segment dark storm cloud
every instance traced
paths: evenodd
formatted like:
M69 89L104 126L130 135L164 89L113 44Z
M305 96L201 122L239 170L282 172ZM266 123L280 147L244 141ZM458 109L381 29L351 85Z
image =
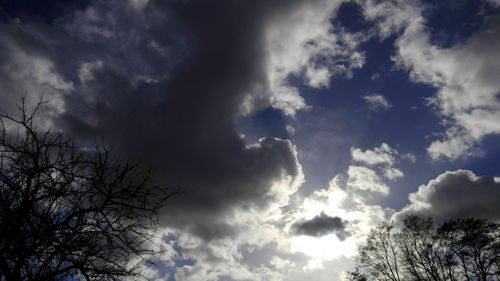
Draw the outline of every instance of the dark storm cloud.
M6 40L14 43L14 48L23 49L31 48L54 64L52 70L75 87L63 96L65 112L55 122L83 144L101 136L126 158L151 164L155 171L155 179L167 186L180 186L187 194L172 200L162 215L162 224L188 230L206 239L234 234L238 230L225 219L236 208L265 208L276 197L271 190L272 184L286 176L298 178L300 171L294 148L289 141L272 138L261 139L257 144L248 145L235 129L235 121L240 115L239 109L247 93L257 84L267 88L264 65L266 57L263 40L265 24L274 16L296 5L295 1L276 0L270 1L202 1L151 1L139 11L130 6L127 1L96 1L85 9L66 14L52 25L26 26L14 30ZM21 35L37 43L14 42Z
M256 146L248 148L233 126L245 93L253 84L266 82L262 66L264 55L261 42L263 25L269 6L262 1L220 1L208 3L204 1L183 1L161 2L150 3L149 9L156 9L171 16L170 21L185 33L188 52L175 70L167 72L168 77L155 83L138 82L137 86L130 85L127 77L105 69L96 73L95 86L109 85L103 91L113 92L112 97L98 89L95 107L89 112L94 118L95 125L88 126L99 135L103 135L128 153L130 157L151 163L166 184L178 185L187 191L185 197L174 199L165 211L164 223L187 229L206 239L228 235L237 231L225 221L225 215L235 207L265 206L273 197L270 191L273 182L286 175L297 176L299 172L292 146L289 142L277 139L264 139ZM184 46L169 46L164 46L173 53L168 58L177 57ZM165 37L178 35L163 34L159 30L150 36L159 42ZM84 120L79 116L67 116L73 120L71 127ZM164 63L167 70L170 63L168 59ZM74 131L77 135L83 131Z
M417 192L410 194L409 198L411 203L401 211L395 214L394 219L399 222L403 220L406 215L413 214L426 217L429 216L433 217L435 221L440 222L455 218L470 218L468 217L481 218L499 222L500 220L500 181L496 180L492 177L486 176L479 177L474 175L471 171L465 170L458 170L453 172L446 172L440 175L435 179L431 180L427 185L422 185Z
M297 222L292 226L292 230L294 234L311 236L318 237L333 233L342 241L349 237L350 233L346 230L347 222L336 216L334 217L329 216L323 212L309 220L301 221Z

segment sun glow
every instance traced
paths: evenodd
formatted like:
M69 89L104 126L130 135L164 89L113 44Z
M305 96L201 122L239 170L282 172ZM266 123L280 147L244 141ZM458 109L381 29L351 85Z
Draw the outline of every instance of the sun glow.
M290 238L290 247L295 252L301 252L318 262L335 259L343 257L353 257L356 253L358 243L364 240L365 236L368 231L386 218L385 210L379 206L367 204L362 197L357 194L347 186L341 176L336 176L330 182L328 187L317 191L304 200L299 212L296 213L294 221L306 220L310 220L323 212L330 217L339 217L346 221L347 225L345 230L349 235L345 237L338 236L335 232L319 237L303 235L297 236Z
M314 259L321 260L330 260L344 256L349 257L355 256L357 244L357 238L352 236L342 241L334 234L330 234L320 237L298 236L291 239L291 246L293 251L303 253Z

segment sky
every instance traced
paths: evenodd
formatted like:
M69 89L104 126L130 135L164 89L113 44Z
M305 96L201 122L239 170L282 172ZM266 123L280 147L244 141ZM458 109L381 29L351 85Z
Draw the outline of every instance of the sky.
M370 229L385 221L399 222L408 214L431 216L438 222L459 217L480 217L500 223L500 0L401 0L397 1L353 0L122 0L10 1L0 1L0 107L12 115L24 94L30 106L41 99L48 100L39 117L39 130L60 131L86 149L98 138L109 144L124 161L140 161L154 168L153 180L168 188L181 188L186 193L171 199L160 214L158 239L164 250L145 271L151 280L264 281L342 280L347 270L352 270L357 245L363 241Z

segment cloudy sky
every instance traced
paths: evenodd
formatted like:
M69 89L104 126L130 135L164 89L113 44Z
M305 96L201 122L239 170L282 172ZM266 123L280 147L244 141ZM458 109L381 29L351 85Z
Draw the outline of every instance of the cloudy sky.
M140 161L153 167L155 180L169 187L181 187L186 193L171 200L160 216L160 236L165 252L154 258L159 266L147 268L151 280L264 281L341 280L345 271L351 269L356 247L370 229L385 220L399 221L407 214L432 215L438 222L455 217L476 216L500 222L500 0L402 0L396 1L344 0L98 0L50 1L0 1L0 104L3 110L12 114L24 93L31 105L42 97L49 101L42 113L39 128L62 131L85 148L101 137L126 160Z

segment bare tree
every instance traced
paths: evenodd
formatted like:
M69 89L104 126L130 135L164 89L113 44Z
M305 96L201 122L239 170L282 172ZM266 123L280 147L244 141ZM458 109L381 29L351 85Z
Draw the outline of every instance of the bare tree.
M362 271L358 270L349 274L350 280L378 280L397 281L401 280L430 281L500 281L500 225L480 219L461 219L451 220L435 228L431 218L424 219L416 216L407 216L404 221L402 228L397 230L389 223L384 223L370 232L367 239L358 249L357 265Z
M37 130L35 118L42 102L28 111L24 102L19 106L20 118L0 112L0 280L12 281L31 280L118 280L141 277L140 265L148 255L159 251L154 241L159 210L174 193L150 183L150 171L133 164L122 164L112 157L109 147L98 145L91 149L81 150L73 142L66 140L62 134L49 131L41 132Z
M412 278L411 280L433 280L437 281L446 280L456 280L453 273L451 265L448 258L448 249L446 244L441 243L441 239L436 239L433 223L431 218L424 219L416 216L407 216L404 221L404 227L397 235L398 247L402 254L402 261L406 274Z
M498 224L476 219L456 219L445 223L437 230L440 240L445 242L449 251L453 258L455 265L459 268L463 280L479 280L483 281L500 280L500 227Z
M390 223L384 223L373 229L372 229L365 243L360 246L357 261L361 267L367 269L371 276L378 280L391 281L400 281L406 279L401 279L400 272L401 268L400 261L400 253L396 246L396 240L393 231L393 225Z

